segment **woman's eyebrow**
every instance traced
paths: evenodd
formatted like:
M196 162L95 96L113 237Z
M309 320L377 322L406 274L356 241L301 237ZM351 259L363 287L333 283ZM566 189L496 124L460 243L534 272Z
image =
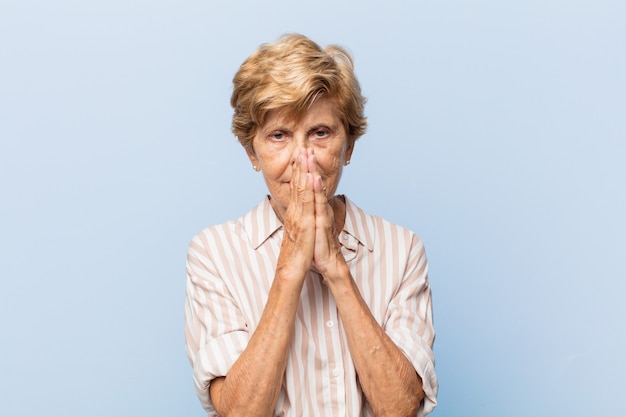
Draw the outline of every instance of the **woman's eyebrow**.
M318 122L311 126L308 130L310 131L322 128L326 128L331 130L334 131L337 129L337 124L333 122L328 123L326 122Z
M289 132L291 128L289 128L284 124L274 123L276 124L267 125L261 128L261 131L265 133L269 133L273 131L282 131Z

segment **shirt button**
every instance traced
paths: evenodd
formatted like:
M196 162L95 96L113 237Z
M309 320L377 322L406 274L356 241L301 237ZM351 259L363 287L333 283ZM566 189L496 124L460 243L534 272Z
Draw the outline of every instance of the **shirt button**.
M333 377L338 377L340 375L340 371L337 369L333 369L332 372Z
M348 235L348 234L344 232L342 235L342 238L345 240L347 240L349 236Z
M330 328L332 328L334 324L335 323L331 320L329 320L326 322L326 326Z

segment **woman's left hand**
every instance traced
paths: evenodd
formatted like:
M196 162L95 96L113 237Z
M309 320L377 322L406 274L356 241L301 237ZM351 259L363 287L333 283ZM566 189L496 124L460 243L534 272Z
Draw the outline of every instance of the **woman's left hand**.
M315 242L313 258L313 262L316 269L325 277L329 274L333 276L341 262L345 262L341 253L338 238L338 234L335 225L335 214L333 206L326 195L317 163L314 163L312 169L310 170L313 175L313 187L315 203Z

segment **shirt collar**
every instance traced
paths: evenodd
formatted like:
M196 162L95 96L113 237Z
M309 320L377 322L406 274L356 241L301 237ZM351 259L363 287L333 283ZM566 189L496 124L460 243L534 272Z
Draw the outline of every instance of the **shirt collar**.
M344 196L346 207L346 216L342 232L340 238L340 242L346 240L350 242L353 238L361 244L371 252L374 248L375 230L376 230L373 217L367 214L350 200ZM351 236L351 238L345 239L345 235ZM344 245L350 247L349 243Z
M266 196L260 204L259 204L243 217L243 227L250 239L251 244L256 251L267 239L280 229L282 229L283 225L275 213L269 201L269 196Z
M346 206L346 218L344 222L344 226L339 238L341 245L351 250L356 250L357 242L361 244L371 252L375 246L373 244L374 238L373 234L375 230L373 219L346 197L344 197ZM259 204L243 217L243 227L250 239L250 241L255 250L259 248L268 238L278 231L283 228L283 224L275 213L270 203L269 196L266 196L260 204Z

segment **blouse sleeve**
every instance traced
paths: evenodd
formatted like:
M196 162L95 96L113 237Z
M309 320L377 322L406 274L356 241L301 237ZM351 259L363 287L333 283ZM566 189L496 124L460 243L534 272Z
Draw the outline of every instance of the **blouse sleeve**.
M402 351L410 361L422 380L425 397L417 416L421 417L432 411L436 405L436 397L438 389L438 383L434 367L434 361L433 346L435 334L433 325L431 292L428 280L428 267L424 247L421 241L417 236L412 234L410 249L403 278L398 291L388 307L384 328L387 334Z
M220 275L219 268L211 254L206 234L200 233L189 244L186 268L187 273L186 286L185 323L186 352L193 369L193 378L197 394L203 406L208 412L209 416L216 416L217 414L211 402L208 390L211 381L217 377L225 376L247 345L249 338L246 322L237 304Z

